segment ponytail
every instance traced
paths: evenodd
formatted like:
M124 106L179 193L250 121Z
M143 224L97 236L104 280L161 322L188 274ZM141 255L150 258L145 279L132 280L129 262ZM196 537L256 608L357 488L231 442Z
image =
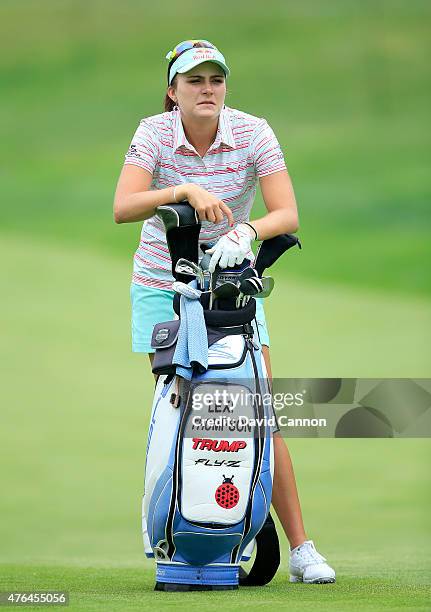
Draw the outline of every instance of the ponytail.
M167 95L169 94L165 94L164 107L165 112L170 112L174 109L175 105L174 101Z

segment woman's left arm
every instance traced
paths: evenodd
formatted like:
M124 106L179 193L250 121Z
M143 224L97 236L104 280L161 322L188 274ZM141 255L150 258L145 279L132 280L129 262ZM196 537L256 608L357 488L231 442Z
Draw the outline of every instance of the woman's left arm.
M264 217L250 222L256 230L258 234L259 240L267 239L283 233L292 233L297 231L299 226L298 221L298 214L296 202L292 184L287 170L283 170L264 176L259 179L262 195L268 212Z

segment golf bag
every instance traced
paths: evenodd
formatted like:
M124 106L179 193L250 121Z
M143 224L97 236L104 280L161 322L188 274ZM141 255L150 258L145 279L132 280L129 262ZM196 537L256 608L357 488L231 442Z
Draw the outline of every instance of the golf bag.
M244 307L234 310L203 310L208 341L208 368L204 371L195 370L190 381L177 377L172 359L175 349L180 321L176 320L157 324L153 330L152 345L156 350L153 363L153 372L159 375L156 385L150 421L146 456L145 487L142 508L142 521L146 555L156 559L156 590L211 590L234 589L240 585L263 585L271 580L279 565L279 544L274 524L269 514L272 490L273 466L273 448L272 429L275 420L262 350L253 325L256 304L252 297ZM184 225L197 237L196 228L199 224L192 209L187 205L163 207L161 216L165 224L174 269L177 258L170 240L171 228L177 233ZM241 562L248 559L257 541L257 550L254 564L249 574L240 567ZM197 263L197 240L195 254L193 241L189 241L188 259ZM175 296L174 309L180 315L179 296Z

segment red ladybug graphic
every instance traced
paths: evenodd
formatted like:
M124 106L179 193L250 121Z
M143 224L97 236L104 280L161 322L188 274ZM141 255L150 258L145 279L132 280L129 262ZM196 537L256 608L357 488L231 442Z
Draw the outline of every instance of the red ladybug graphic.
M215 494L215 499L218 505L226 509L230 509L236 506L239 500L240 495L238 489L232 482L234 475L230 478L226 478L223 474L223 483L216 489Z

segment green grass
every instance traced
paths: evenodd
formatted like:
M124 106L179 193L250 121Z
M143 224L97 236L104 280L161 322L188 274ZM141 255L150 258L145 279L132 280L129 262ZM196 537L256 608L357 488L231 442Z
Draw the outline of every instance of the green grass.
M424 572L412 566L404 572L401 580L394 571L394 579L387 578L388 570L365 578L352 575L341 577L336 585L292 585L286 582L286 576L277 576L270 586L256 589L246 588L234 592L170 594L154 592L154 575L152 570L136 566L125 567L63 566L8 566L6 571L9 582L5 582L5 590L12 582L17 588L54 590L61 588L70 590L70 609L91 611L106 610L142 610L146 608L215 611L221 608L232 610L254 609L261 608L267 610L345 610L353 606L362 610L429 610L429 590Z
M430 537L428 521L430 440L291 440L289 444L294 461L308 533L338 571L338 584L328 587L293 585L287 583L287 543L282 536L282 566L274 582L266 588L223 594L166 595L153 593L154 566L143 558L139 520L146 434L153 385L146 358L129 353L128 267L114 258L28 240L23 251L20 238L2 240L0 257L10 262L2 282L10 301L1 303L3 361L8 367L2 387L2 468L4 493L0 501L0 577L2 589L63 589L71 591L71 609L131 609L153 605L212 609L227 601L232 609L253 605L342 610L353 604L362 609L426 608L430 562ZM278 300L268 300L273 337L272 356L277 376L427 376L430 341L424 336L428 315L428 301L401 297L393 304L384 294L295 282L277 272ZM400 329L395 347L393 329ZM276 333L279 326L284 326L285 336ZM415 350L423 338L423 350Z

